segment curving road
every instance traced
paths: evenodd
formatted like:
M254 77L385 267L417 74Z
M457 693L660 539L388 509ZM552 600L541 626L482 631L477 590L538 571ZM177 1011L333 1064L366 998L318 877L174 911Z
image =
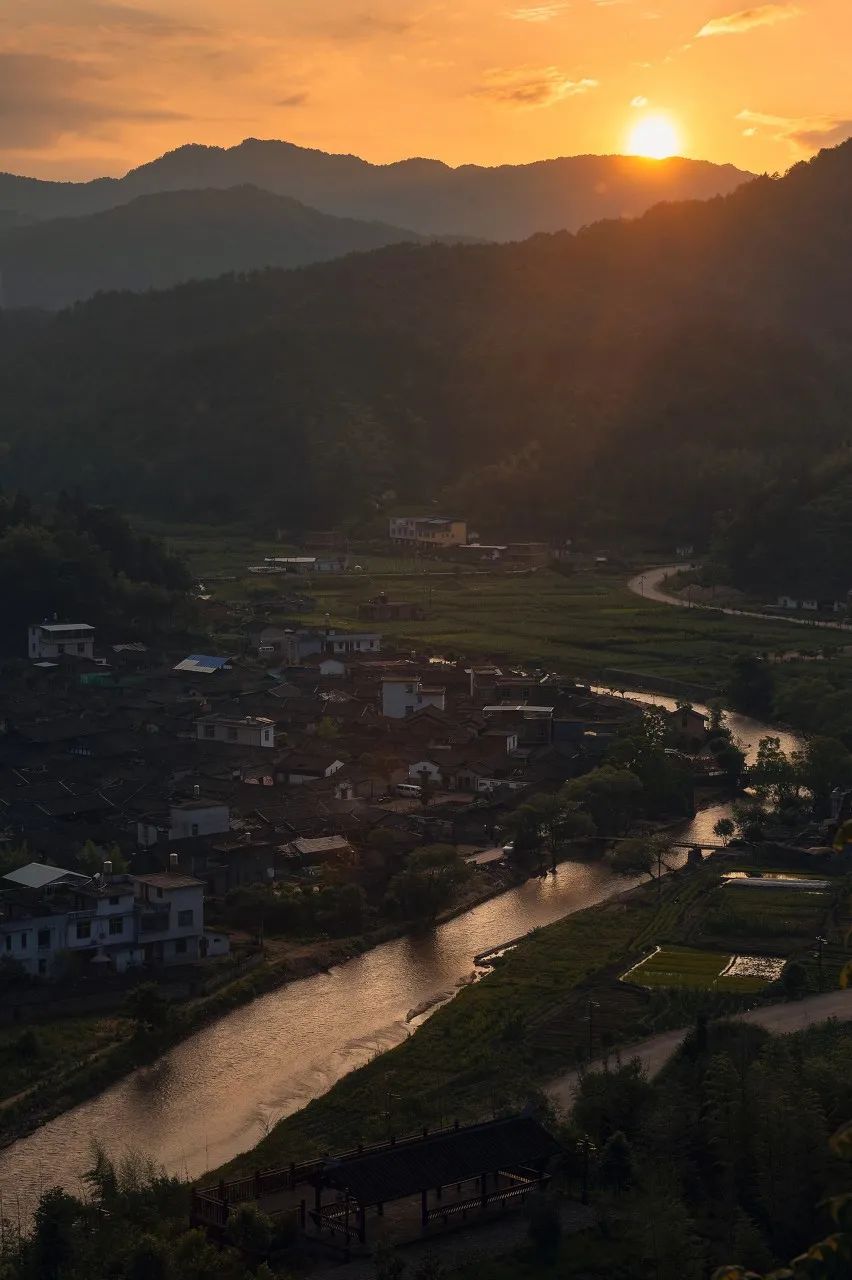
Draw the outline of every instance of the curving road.
M837 990L796 1001L762 1007L734 1016L739 1020L757 1024L774 1034L787 1034L834 1018L840 1021L852 1021L852 990ZM620 1060L626 1063L638 1057L649 1076L656 1074L666 1063L681 1044L689 1029L683 1028L662 1033L619 1051ZM576 1070L556 1079L547 1086L546 1093L562 1108L570 1108L575 1096L579 1075ZM602 1069L605 1061L599 1060L592 1064L592 1069Z
M630 579L627 584L628 589L635 594L655 602L682 608L702 609L729 616L753 618L765 621L782 622L803 627L828 629L842 631L852 631L852 623L795 617L697 602L682 599L663 590L666 579L677 572L698 566L679 564L648 569Z

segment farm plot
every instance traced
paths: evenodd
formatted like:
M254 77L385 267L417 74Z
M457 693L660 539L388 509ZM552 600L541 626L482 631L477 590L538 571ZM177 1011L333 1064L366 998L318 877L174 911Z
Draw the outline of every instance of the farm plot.
M717 940L745 947L754 942L770 939L779 950L790 951L801 945L802 940L811 938L822 929L832 901L831 891L821 889L786 888L776 880L763 885L753 879L746 882L732 880L716 889L709 903L700 925L699 938L710 942Z
M745 994L762 990L768 983L780 975L784 962L782 958L735 955L730 953L679 947L660 947L623 975L623 980L645 987L686 988Z

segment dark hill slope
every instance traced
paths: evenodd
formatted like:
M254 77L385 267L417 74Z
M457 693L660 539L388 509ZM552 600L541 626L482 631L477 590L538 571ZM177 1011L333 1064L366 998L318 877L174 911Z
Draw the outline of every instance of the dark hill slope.
M601 224L575 236L563 233L509 246L400 246L301 270L189 285L159 295L102 297L52 321L0 368L0 438L8 440L8 472L36 489L74 483L133 505L188 512L257 511L314 522L362 511L389 487L408 497L431 497L445 485L484 525L498 531L621 525L668 536L706 536L717 511L735 503L776 471L833 449L849 430L852 274L852 145L846 144L776 180L759 180L722 199L659 207L635 222Z
M166 288L179 282L268 267L291 268L397 242L421 240L418 234L380 223L330 217L293 200L247 186L220 190L179 191L138 197L125 205L86 217L59 219L0 231L0 273L6 307L63 307L103 290Z

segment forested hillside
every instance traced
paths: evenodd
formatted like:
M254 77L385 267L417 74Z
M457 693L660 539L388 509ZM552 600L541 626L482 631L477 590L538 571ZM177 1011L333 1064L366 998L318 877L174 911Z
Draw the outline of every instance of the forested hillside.
M833 451L849 431L852 262L852 144L846 144L776 179L759 179L724 198L658 207L636 221L598 224L579 234L542 235L517 245L398 246L306 269L194 284L158 294L104 296L19 335L0 352L0 434L11 478L41 492L78 484L87 496L171 515L263 515L293 525L364 516L391 490L406 500L444 496L466 510L486 532L529 534L618 527L662 538L708 538L719 513L736 506L787 468L800 468Z
M221 190L178 191L139 197L125 205L86 217L66 218L5 228L0 216L0 296L7 307L62 307L103 290L164 288L184 281L267 267L295 267L393 243L420 240L418 234L385 224L332 217L288 198L245 186Z

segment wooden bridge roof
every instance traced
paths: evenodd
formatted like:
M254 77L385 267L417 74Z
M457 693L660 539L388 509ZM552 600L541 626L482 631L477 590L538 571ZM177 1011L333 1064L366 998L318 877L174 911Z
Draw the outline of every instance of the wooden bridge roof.
M560 1149L557 1142L533 1117L515 1116L439 1134L326 1164L321 1175L324 1184L347 1192L363 1205L384 1203L408 1197L425 1189L448 1185L500 1170L547 1161Z

